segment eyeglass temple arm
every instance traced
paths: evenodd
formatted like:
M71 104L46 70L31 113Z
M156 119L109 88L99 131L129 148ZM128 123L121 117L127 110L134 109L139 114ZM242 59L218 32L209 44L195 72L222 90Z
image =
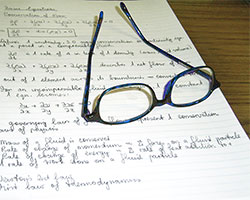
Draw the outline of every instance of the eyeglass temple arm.
M194 67L185 62L179 59L163 50L151 43L144 37L142 33L139 29L129 12L127 8L123 2L122 3L121 1L120 6L122 10L125 14L129 20L132 25L134 29L138 35L146 44L154 49L160 53L175 61L175 62L189 68L193 68Z
M173 60L177 63L183 65L185 67L190 68L194 68L193 66L185 62L170 54L163 50L151 43L145 38L140 30L133 19L128 10L126 6L122 1L120 4L120 6L122 10L125 14L129 20L134 29L138 35L143 41L143 42L165 56ZM215 84L214 88L216 88L220 86L220 84L215 78ZM200 71L199 74L205 77L209 76L204 72Z
M88 109L88 105L89 91L90 85L91 73L91 69L92 57L94 49L97 39L100 29L103 19L103 11L101 11L99 15L99 17L96 28L94 36L92 40L92 42L90 48L88 57L87 72L85 87L84 93L83 106L82 113L82 117L83 117L87 120L86 118L90 113Z

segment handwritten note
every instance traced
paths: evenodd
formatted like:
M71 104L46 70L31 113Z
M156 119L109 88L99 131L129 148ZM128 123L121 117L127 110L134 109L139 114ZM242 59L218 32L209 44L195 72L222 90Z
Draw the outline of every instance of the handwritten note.
M92 199L159 199L248 199L250 195L250 145L249 140L233 113L220 90L216 90L206 101L193 107L183 108L176 108L166 105L154 110L147 116L130 124L113 126L85 122L81 117L81 110L88 52L98 13L104 10L104 22L96 46L93 62L89 104L92 105L94 98L104 90L112 86L123 83L140 82L150 84L160 99L166 82L185 69L145 45L134 32L119 9L119 1L82 1L78 0L68 1L10 1L0 0L0 6L0 74L0 191L1 199ZM125 2L138 25L149 40L172 54L195 66L205 65L166 1L156 1L142 0ZM127 108L121 107L121 112Z

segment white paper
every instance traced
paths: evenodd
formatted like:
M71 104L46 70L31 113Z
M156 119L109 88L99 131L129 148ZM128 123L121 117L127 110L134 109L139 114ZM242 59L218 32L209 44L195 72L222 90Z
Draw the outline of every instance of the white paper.
M86 123L81 117L81 109L86 73L87 56L96 21L100 11L104 10L104 19L93 57L90 102L105 89L122 83L139 82L146 83L153 87L158 98L162 98L163 88L169 79L184 69L144 44L133 30L120 10L118 1L82 1L78 0L64 1L24 1L0 0L0 114L0 191L1 199L54 199L94 199L156 199L160 200L173 199L250 199L250 145L249 140L220 90L216 89L207 100L195 106L184 108L177 108L166 105L156 108L144 118L125 125L111 126L94 123ZM204 63L167 3L163 0L155 1L125 1L130 12L146 38L175 56L195 66L205 65Z

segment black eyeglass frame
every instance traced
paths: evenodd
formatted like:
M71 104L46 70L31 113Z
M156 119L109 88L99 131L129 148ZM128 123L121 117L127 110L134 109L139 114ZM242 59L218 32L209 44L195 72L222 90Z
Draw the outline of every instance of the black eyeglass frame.
M154 90L149 85L142 83L130 83L118 85L104 90L97 100L92 112L89 111L88 106L89 93L91 74L91 69L92 57L94 49L100 29L103 19L103 11L100 12L99 17L97 24L96 29L90 48L88 59L86 80L83 100L83 104L81 116L88 122L97 122L110 125L121 124L132 122L141 118L148 114L154 107L159 106L166 104L177 107L185 107L197 104L203 101L209 97L215 89L219 87L220 85L219 81L216 80L214 70L208 66L204 66L194 67L187 63L177 58L156 46L148 41L143 35L137 26L130 14L128 10L123 2L121 2L120 6L122 10L129 20L134 29L138 35L146 44L154 49L160 53L188 69L182 72L177 75L166 84L164 90L163 99L159 100L156 97ZM141 87L142 86L148 88L152 95L152 103L147 110L143 113L139 115L129 119L121 121L106 121L101 118L99 106L102 99L104 95L111 91L115 89L127 87L133 87L135 86ZM194 72L206 78L210 83L210 87L207 94L204 97L192 102L184 104L176 104L172 102L171 97L171 92L176 81L181 77L185 75L194 73ZM207 74L202 69L208 68L212 71L212 75Z

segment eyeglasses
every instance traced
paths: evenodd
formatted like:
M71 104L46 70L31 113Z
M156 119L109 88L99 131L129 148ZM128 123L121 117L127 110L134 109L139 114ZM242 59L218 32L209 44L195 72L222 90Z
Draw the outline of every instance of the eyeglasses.
M120 7L129 20L134 29L143 42L165 56L179 64L187 68L187 70L183 71L167 82L164 88L163 97L161 100L157 99L154 91L149 85L142 83L130 83L118 85L105 90L94 100L92 113L89 111L88 106L89 93L91 73L91 64L93 52L103 19L103 12L101 11L98 20L95 33L91 44L88 58L87 73L84 95L83 99L82 116L87 122L97 122L111 125L128 123L139 119L148 114L154 107L166 104L177 107L185 107L197 104L208 98L214 90L220 86L220 83L215 79L215 75L213 69L207 66L194 67L187 63L171 55L148 41L143 35L132 18L124 3L120 2Z

